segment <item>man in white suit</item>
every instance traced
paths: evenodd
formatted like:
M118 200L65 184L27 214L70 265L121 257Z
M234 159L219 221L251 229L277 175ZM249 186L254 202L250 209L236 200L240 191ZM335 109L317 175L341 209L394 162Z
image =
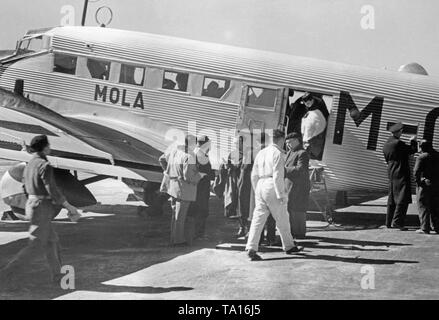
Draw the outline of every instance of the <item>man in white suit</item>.
M276 225L281 237L283 249L287 254L290 254L301 251L297 246L292 236L287 208L288 195L286 191L284 178L285 164L285 153L282 148L285 141L285 133L279 130L274 130L273 135L273 143L259 152L256 157L251 175L252 186L255 191L255 206L247 243L246 248L249 258L254 261L263 259L257 254L261 234L268 216L271 214L276 221Z

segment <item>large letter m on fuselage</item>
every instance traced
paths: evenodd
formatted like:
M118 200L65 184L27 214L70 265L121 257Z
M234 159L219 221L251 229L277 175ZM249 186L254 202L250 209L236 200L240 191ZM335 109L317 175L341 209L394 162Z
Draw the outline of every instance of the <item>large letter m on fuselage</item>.
M376 150L380 126L384 99L383 97L374 97L373 99L363 110L359 111L349 92L341 91L340 96L335 127L333 142L335 144L342 145L347 110L349 110L349 115L358 128L363 121L372 115L369 133L367 148L369 150Z

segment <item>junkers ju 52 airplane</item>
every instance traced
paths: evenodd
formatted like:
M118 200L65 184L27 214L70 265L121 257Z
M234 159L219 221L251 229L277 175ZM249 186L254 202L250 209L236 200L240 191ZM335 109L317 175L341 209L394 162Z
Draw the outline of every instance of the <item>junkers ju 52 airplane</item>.
M170 143L166 137L171 129L188 130L188 124L214 138L212 149L229 150L231 139L220 139L221 132L229 132L233 135L258 129L278 128L284 126L290 91L295 90L293 100L308 91L320 95L326 103L329 113L325 142L318 164L325 168L328 188L334 190L387 189L386 165L381 150L388 136L387 127L401 119L404 123L404 133L420 135L434 140L436 148L439 143L435 130L436 120L439 116L439 80L418 72L398 72L354 66L282 54L150 34L97 27L56 27L30 31L18 42L16 50L2 54L0 61L0 158L27 162L29 155L23 147L37 134L48 134L52 145L53 154L49 161L60 170L86 172L97 177L85 180L83 184L105 177L119 177L135 190L141 189L151 196L161 179L161 170L157 160ZM211 160L217 167L220 157ZM413 64L404 69L410 71Z

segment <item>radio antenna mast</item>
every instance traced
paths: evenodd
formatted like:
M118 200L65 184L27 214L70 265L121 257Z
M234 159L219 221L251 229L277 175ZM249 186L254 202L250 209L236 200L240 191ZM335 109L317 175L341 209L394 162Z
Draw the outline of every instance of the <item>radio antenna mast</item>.
M84 5L83 13L82 18L81 26L85 26L86 18L88 7L89 0L85 0Z

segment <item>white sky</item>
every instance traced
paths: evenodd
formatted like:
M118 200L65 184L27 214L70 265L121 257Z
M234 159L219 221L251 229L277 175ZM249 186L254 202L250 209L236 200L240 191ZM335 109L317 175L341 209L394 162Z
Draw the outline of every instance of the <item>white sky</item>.
M439 62L437 58L439 51L439 25L436 20L439 15L439 1L434 0L238 0L99 0L90 4L87 25L96 25L94 14L98 7L108 4L113 10L115 15L110 27L162 34L286 53L379 68L397 69L400 65L415 61L421 63L431 75L439 76ZM15 42L28 29L59 25L62 17L61 8L66 5L72 5L76 10L75 24L80 24L83 0L1 0L0 15L0 49L15 48ZM360 23L363 16L360 9L365 5L372 5L375 11L375 30L362 30Z

